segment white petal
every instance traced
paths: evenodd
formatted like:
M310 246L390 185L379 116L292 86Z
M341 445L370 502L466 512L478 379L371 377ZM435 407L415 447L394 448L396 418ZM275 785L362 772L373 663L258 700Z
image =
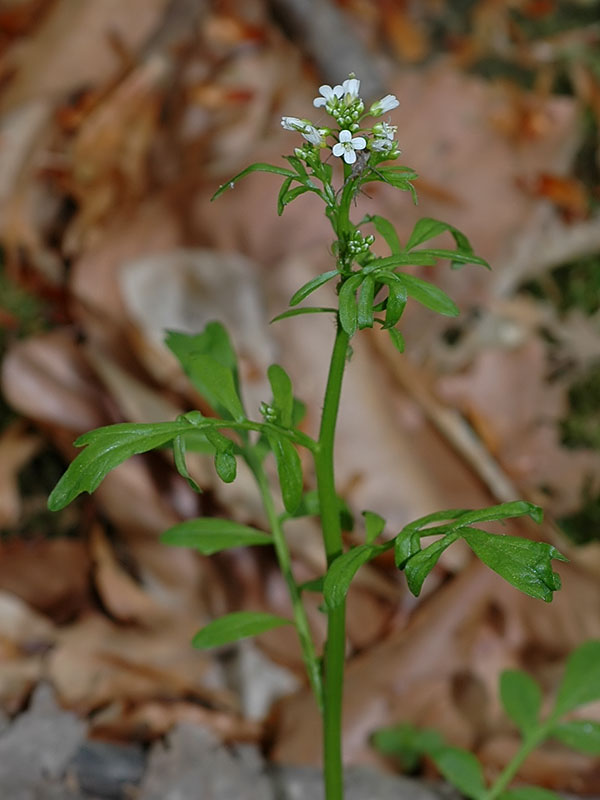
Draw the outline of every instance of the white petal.
M351 142L352 146L356 151L356 149L361 150L365 148L367 143L364 137L359 136L352 139Z
M356 161L357 157L355 152L351 148L344 153L344 159L347 164L352 164Z
M340 98L344 93L344 89L343 85L337 84L339 85L334 86L332 92L335 97Z
M325 106L327 102L326 98L322 97L318 97L320 98L315 98L313 101L313 105L318 108L319 107Z
M323 85L319 87L319 93L325 98L328 100L330 99L334 91L332 87L329 85Z
M340 156L344 155L345 151L344 145L340 143L337 143L333 146L332 151L333 155L337 157L342 157Z
M352 138L352 133L348 130L341 130L339 136L339 141L343 143L346 142L350 142Z

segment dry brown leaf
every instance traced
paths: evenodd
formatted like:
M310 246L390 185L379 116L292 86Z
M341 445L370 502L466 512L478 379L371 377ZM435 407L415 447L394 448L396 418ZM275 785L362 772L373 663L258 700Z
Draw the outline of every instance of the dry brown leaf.
M113 618L125 623L136 623L144 627L158 627L167 623L168 615L143 588L119 563L104 532L99 524L94 524L90 534L90 544L95 586L105 608Z
M5 428L0 436L0 530L13 527L18 523L21 513L21 503L18 476L19 472L35 455L39 451L41 444L41 438L27 432L27 426L20 420Z
M259 743L264 735L263 726L258 722L246 719L235 713L206 708L197 703L182 701L167 701L156 700L136 703L114 703L94 715L90 732L92 736L101 739L152 741L166 734L175 724L184 722L210 729L224 743L237 742Z
M144 632L132 627L117 626L98 614L92 614L59 632L57 644L48 659L47 670L62 704L85 714L116 701L134 703L152 700L190 698L217 708L232 708L232 699L226 692L209 688L205 683L211 669L210 658L190 648L190 640L197 626L180 612L174 614L170 625L159 630Z
M18 342L10 348L2 363L2 390L8 402L23 415L42 423L57 426L77 434L101 425L106 421L98 406L98 397L88 368L72 334L67 330L58 329L49 333Z
M16 76L2 97L2 108L6 110L40 97L64 95L90 85L106 82L118 72L120 65L117 57L110 44L110 35L116 36L133 52L142 44L158 23L167 4L167 0L132 0L125 5L118 0L106 0L100 4L81 3L77 0L59 0L52 4L51 10L29 37L15 45L10 52L10 64Z
M13 593L29 606L60 624L72 620L90 605L91 593L89 584L90 574L90 561L86 545L80 540L62 538L48 539L37 538L32 540L12 540L0 543L0 589Z

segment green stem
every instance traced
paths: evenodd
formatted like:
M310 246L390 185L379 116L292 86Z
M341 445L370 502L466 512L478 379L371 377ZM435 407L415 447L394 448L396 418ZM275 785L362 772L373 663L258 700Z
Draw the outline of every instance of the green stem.
M549 726L545 724L525 738L516 754L501 773L498 778L488 792L484 795L483 800L494 800L505 791L530 753L535 749L547 738L549 730Z
M287 586L292 606L295 625L300 643L303 659L307 673L319 709L323 714L323 688L320 667L304 606L302 602L298 585L293 574L290 554L283 530L281 521L276 511L269 483L261 462L253 450L249 447L244 454L247 462L255 477L274 540L274 545L279 565Z
M342 540L338 498L335 487L334 470L334 441L341 389L349 342L349 338L339 324L332 355L324 402L315 465L323 535L328 567L342 552ZM342 707L345 652L345 603L328 613L328 627L324 658L324 703L323 734L325 789L326 800L343 800L343 776L341 743L342 733Z

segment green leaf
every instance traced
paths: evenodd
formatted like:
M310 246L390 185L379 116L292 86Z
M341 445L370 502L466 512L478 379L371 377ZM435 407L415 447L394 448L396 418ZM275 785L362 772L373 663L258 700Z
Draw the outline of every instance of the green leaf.
M379 536L383 532L386 523L385 519L375 512L366 510L362 512L365 522L365 536L367 544L372 544Z
M436 312L446 316L457 316L459 313L457 306L445 292L435 285L414 276L403 273L396 273L398 277L406 287L407 294L426 307Z
M487 269L491 269L489 263L485 260L471 253L444 249L434 249L429 248L411 252L416 253L426 254L438 259L447 259L451 260L453 268L458 268L468 263L486 267Z
M469 752L459 748L443 747L438 750L432 750L429 754L446 780L458 789L461 793L474 800L480 800L486 793L486 787L484 781L482 768L475 756Z
M75 447L86 446L84 450L79 453L55 486L48 499L49 510L56 511L62 509L83 492L92 493L99 485L108 472L133 455L142 453L161 447L170 442L177 436L189 430L189 423L185 421L146 424L124 423L103 427L86 433L75 441Z
M388 328L387 330L393 345L400 353L404 353L405 347L405 341L403 336L401 332L394 328Z
M278 216L281 216L284 210L285 204L284 199L286 194L290 187L293 177L288 177L282 184L278 195L277 206L277 212Z
M410 558L421 551L421 533L418 531L407 531L402 530L394 539L394 555L395 563L398 569L403 570Z
M294 445L286 438L269 433L268 437L270 445L275 457L284 507L289 514L293 515L300 505L303 492L303 478L300 457Z
M351 337L356 332L358 321L358 310L356 300L356 291L365 276L361 273L353 275L343 283L339 293L339 313L340 323L344 331Z
M337 313L337 309L332 307L302 307L300 308L293 308L278 315L269 322L273 323L288 318L307 314L330 313Z
M169 330L165 343L178 359L184 371L198 391L221 416L241 420L246 419L240 397L239 381L236 356L225 328L217 321L208 324L200 334L192 335Z
M340 275L337 270L331 270L327 272L322 273L309 281L296 291L289 302L290 306L295 306L316 290L333 278Z
M462 536L480 560L518 589L531 596L548 602L552 600L553 592L559 589L561 584L559 576L552 569L552 559L567 561L552 545L518 537L493 534L478 530L468 529L462 532Z
M235 448L233 441L219 432L218 430L214 429L206 432L207 439L209 440L215 449L214 460L215 469L219 477L226 483L231 483L235 479L237 472L237 464L234 452Z
M264 172L277 174L292 178L296 177L295 173L288 169L265 163L254 163L243 170L232 178L226 183L221 185L211 198L212 202L229 189L232 189L237 181L249 174L255 172Z
M268 613L248 611L241 611L229 614L210 623L199 631L194 637L192 641L193 646L199 649L206 649L220 646L263 633L274 628L293 623L288 619Z
M449 231L452 235L457 245L458 249L466 253L473 252L472 246L465 235L452 225L430 218L425 217L418 220L413 229L405 248L406 250L410 250L426 241L436 237L445 231Z
M285 370L277 364L274 364L269 367L267 372L273 395L273 401L272 405L277 411L279 415L278 421L281 426L289 429L292 425L294 397L293 396L291 380Z
M185 478L188 483L193 490L198 493L202 493L202 489L192 477L188 470L185 455L186 457L186 437L182 436L177 436L173 441L173 449L175 466L180 475Z
M553 716L558 717L578 707L600 699L600 640L590 640L579 647L572 653L568 659L563 679L559 688Z
M215 469L218 475L224 483L230 483L235 480L237 473L237 464L235 456L232 449L217 450L214 457L214 461Z
M284 192L280 191L278 202L278 215L281 216L285 207L299 196L308 192L316 192L315 188L311 186L303 185L292 188L294 189L289 189L289 183Z
M543 519L543 510L537 505L527 501L518 500L520 501L512 501L480 509L459 512L455 517L457 527L490 521L498 521L504 519L528 515L535 523L541 523Z
M392 223L385 217L378 215L367 215L365 218L365 222L372 222L374 225L378 233L383 237L393 254L400 253L401 249L401 245L395 229Z
M323 592L326 605L328 609L334 609L343 604L351 582L354 576L360 567L387 549L386 545L380 546L365 544L353 548L349 551L337 557L330 566L325 577Z
M273 540L271 536L260 530L225 519L202 517L180 523L170 528L161 535L161 541L166 544L185 547L193 547L205 556L228 549L245 546L264 545L273 545Z
M419 765L422 756L430 752L439 750L445 746L440 734L436 730L418 728L408 723L403 723L375 731L371 739L372 745L385 756L399 759L404 772L414 772Z
M565 800L562 796L544 788L533 786L520 786L505 792L500 796L499 800Z
M375 283L373 277L368 274L362 283L359 296L358 309L358 329L373 328L373 311L374 289Z
M404 567L408 586L411 593L415 596L419 595L425 579L436 565L444 550L459 538L458 534L450 534L433 543L409 558Z
M204 388L203 395L213 407L217 411L224 417L230 417L237 421L244 421L246 417L235 383L233 372L210 356L200 354L195 356L193 364L190 368L190 376L195 385L202 384Z
M398 280L392 280L388 282L389 294L386 305L386 312L384 329L391 329L396 326L404 312L407 302L407 291L405 286Z
M531 676L521 670L506 670L500 676L500 695L502 703L507 714L517 726L524 736L537 727L542 700L541 688Z
M600 723L596 721L578 719L562 723L556 726L552 731L552 736L569 747L587 754L596 756L600 755Z

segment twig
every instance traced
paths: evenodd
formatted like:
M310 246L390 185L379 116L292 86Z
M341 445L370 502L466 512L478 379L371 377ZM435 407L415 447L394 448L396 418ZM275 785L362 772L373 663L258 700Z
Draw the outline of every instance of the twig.
M303 52L312 59L324 80L332 84L343 81L351 71L361 76L361 94L367 101L375 99L385 93L384 83L371 55L365 48L352 29L344 13L333 5L329 0L268 0L273 15L289 38L296 42Z

